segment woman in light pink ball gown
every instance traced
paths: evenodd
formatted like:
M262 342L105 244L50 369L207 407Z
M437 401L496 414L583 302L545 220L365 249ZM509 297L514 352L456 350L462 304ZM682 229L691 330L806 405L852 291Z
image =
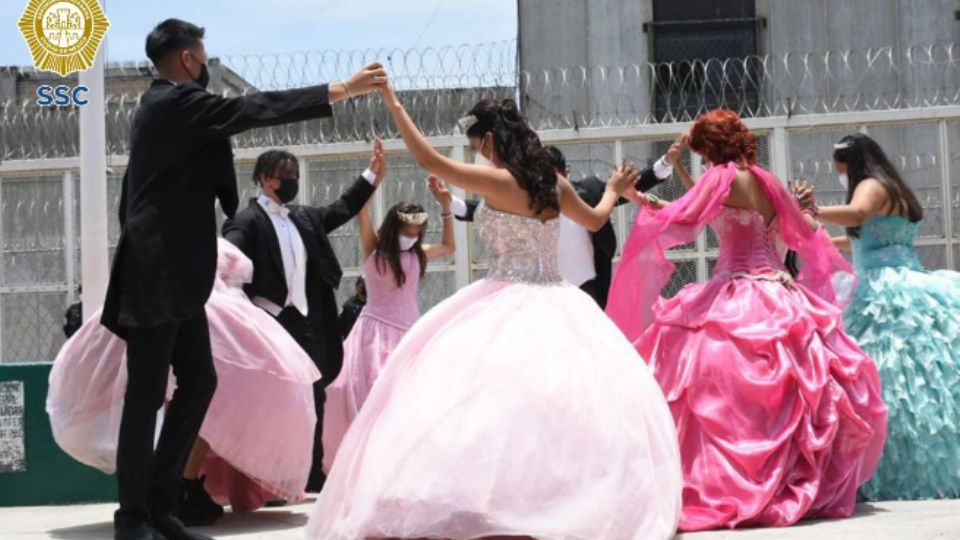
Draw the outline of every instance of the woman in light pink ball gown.
M200 431L200 438L207 443L214 453L275 496L292 500L302 496L311 464L315 419L312 384L321 377L310 358L270 316L252 304L242 292L241 285L252 280L253 264L233 245L221 239L218 244L218 271L213 291L206 307L218 385ZM94 313L63 347L54 362L46 406L55 439L63 450L79 461L108 473L115 471L116 446L126 384L125 343L99 324L99 313ZM251 508L250 496L237 507ZM259 490L254 499L262 499L268 494Z
M476 538L506 536L588 540L605 539L662 540L673 536L679 515L681 479L675 428L664 397L643 360L587 294L562 279L558 267L559 213L595 231L607 221L620 195L640 176L634 166L616 170L598 207L590 208L578 197L568 179L558 176L541 144L512 101L481 101L462 122L479 164L463 164L435 151L409 118L392 89L386 88L382 95L413 157L429 172L486 199L476 212L475 225L491 261L487 278L462 289L418 320L397 346L344 439L306 528L310 538L328 540L370 538Z
M343 367L337 378L327 389L323 437L325 468L327 472L345 432L356 416L393 350L420 315L418 304L419 285L428 261L448 256L455 251L450 193L439 179L431 176L428 180L431 192L441 207L443 228L441 244L423 244L423 238L427 226L428 212L418 204L401 202L388 209L379 231L374 230L368 204L357 216L364 260L364 276L367 292L367 302L345 342Z
M822 230L818 230L778 179L756 165L756 141L734 112L717 110L698 118L689 135L690 147L714 164L685 196L661 209L646 204L638 215L613 282L608 313L648 361L669 402L677 424L684 477L682 531L745 526L785 526L810 517L849 517L855 508L857 488L870 478L877 466L885 439L887 416L876 365L844 331L841 307L856 287L853 271ZM663 251L693 241L709 222L718 237L720 254L711 280L687 286L671 300L658 297L674 270ZM797 278L791 277L783 263L787 247L796 251L803 265Z

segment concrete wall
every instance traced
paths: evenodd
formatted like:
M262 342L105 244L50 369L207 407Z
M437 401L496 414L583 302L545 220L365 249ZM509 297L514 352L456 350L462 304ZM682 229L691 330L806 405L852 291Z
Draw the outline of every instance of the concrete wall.
M756 0L757 16L767 19L767 27L760 30L759 53L779 58L789 55L789 63L772 66L777 83L764 85L765 103L793 103L793 114L851 109L858 110L922 105L926 98L960 89L960 69L944 69L945 50L941 48L932 59L926 56L924 45L960 43L960 23L955 17L960 0ZM630 87L618 92L592 78L586 88L562 88L555 80L552 85L537 84L536 76L543 71L556 74L558 66L584 66L594 74L601 66L644 65L652 60L651 36L643 32L642 24L653 20L653 0L519 0L520 69L531 74L532 83L524 87L526 112L540 129L548 128L560 118L565 127L626 124L648 117L652 108L650 77L624 83ZM868 129L902 168L923 199L930 202L924 226L925 235L942 235L939 162L952 156L939 156L936 125L918 124L906 126ZM833 142L859 126L834 131L814 130L789 137L791 173L813 176L840 196L830 167ZM610 148L603 145L565 148L574 164L598 173L612 158ZM877 56L869 69L864 52L846 59L834 54L827 65L822 58L825 51L860 50L893 47L897 69L884 69L891 63ZM852 96L862 93L881 96L882 103L849 103ZM637 148L639 156L653 157L661 148ZM913 65L905 65L904 56L909 51L916 53ZM798 102L821 110L804 111ZM814 53L805 66L803 55ZM812 174L812 166L819 166L820 173ZM936 255L927 260L937 267ZM801 76L807 68L813 75Z

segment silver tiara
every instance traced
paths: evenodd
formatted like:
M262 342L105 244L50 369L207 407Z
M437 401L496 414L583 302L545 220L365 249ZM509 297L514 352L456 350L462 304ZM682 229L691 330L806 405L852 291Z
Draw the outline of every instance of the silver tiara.
M847 149L853 146L851 141L844 141L846 142L842 142L836 143L832 146L836 150L840 150Z
M476 115L471 114L464 117L460 118L457 122L461 129L465 132L471 128L474 125L479 122L479 120Z
M423 225L428 219L428 214L424 212L411 213L407 213L398 211L398 216L401 221L408 224L415 225Z

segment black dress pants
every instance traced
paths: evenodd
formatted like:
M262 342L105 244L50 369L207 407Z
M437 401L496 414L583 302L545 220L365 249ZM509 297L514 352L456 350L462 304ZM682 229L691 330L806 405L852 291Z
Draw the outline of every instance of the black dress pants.
M127 367L128 379L117 447L117 471L120 507L115 514L115 527L122 529L137 526L147 521L151 515L159 516L173 512L181 494L181 480L184 467L216 388L217 380L212 358L208 324L205 312L195 317L144 328L128 328L127 333ZM157 415L165 400L169 370L172 365L176 380L176 388L166 413L156 449L154 443Z

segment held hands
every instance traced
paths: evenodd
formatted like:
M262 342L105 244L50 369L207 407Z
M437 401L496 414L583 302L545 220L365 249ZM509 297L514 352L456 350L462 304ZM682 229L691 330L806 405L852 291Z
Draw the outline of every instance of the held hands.
M689 137L688 133L684 133L677 138L666 153L665 158L666 162L673 167L677 167L680 162L682 150L688 146L689 141Z
M659 198L653 195L640 192L634 186L626 190L621 196L639 206L645 206L654 209L660 209L666 206L666 202Z
M444 214L448 214L451 212L452 200L453 196L442 180L435 176L431 175L428 179L429 188L434 198L439 203Z
M789 189L792 195L796 198L802 209L810 209L816 207L815 188L805 177L794 181L789 185Z
M387 73L382 64L377 61L366 66L345 81L341 82L348 97L354 97L366 95L372 91L386 86L388 82Z
M385 179L387 171L386 157L382 141L378 136L375 140L371 157L369 168L375 175L376 178L374 184L375 187L379 187Z
M623 194L629 189L633 189L640 176L640 172L634 163L624 163L616 168L608 180L606 187L606 191L612 191L619 196Z

